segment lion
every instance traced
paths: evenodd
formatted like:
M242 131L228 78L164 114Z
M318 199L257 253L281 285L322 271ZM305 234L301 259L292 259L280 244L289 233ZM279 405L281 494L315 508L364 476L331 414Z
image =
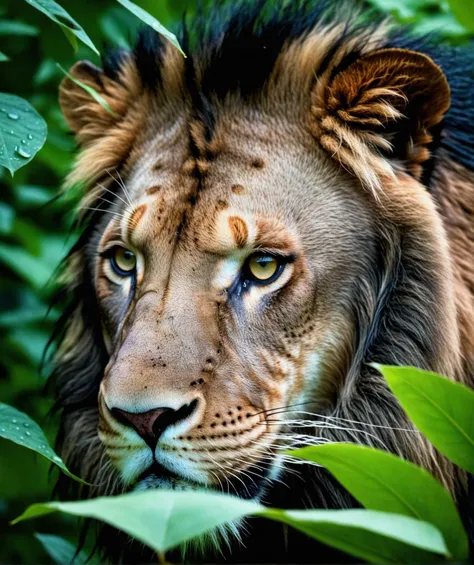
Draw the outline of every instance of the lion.
M387 21L370 24L356 11L296 0L290 3L243 2L223 4L181 26L179 38L187 57L149 27L140 31L134 50L109 50L101 69L86 61L76 63L60 86L60 106L81 150L65 186L84 186L79 222L83 232L66 259L63 291L69 302L60 321L53 381L61 420L58 445L70 469L95 486L76 494L83 497L154 488L217 490L282 508L350 508L358 503L320 467L296 464L284 451L296 446L347 441L385 449L429 470L453 495L464 513L468 478L418 434L372 363L419 366L472 386L474 371L474 213L473 54L470 48L455 49L397 32ZM347 559L282 526L257 520L238 525L205 553L203 560L297 562ZM107 554L133 563L153 559L142 546L106 529L100 543ZM98 102L72 78L94 88L107 104Z

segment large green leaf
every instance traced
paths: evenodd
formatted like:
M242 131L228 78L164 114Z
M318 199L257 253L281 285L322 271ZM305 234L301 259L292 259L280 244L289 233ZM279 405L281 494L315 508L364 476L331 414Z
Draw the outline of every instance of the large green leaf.
M467 387L434 373L411 367L404 367L373 365L381 371L404 410L417 427L441 453L445 455L456 464L474 474L474 392Z
M153 16L146 11L129 0L117 0L120 4L132 13L146 24L153 28L157 32L164 36L168 40L179 50L184 57L186 56L179 43L175 35L169 31Z
M84 30L70 15L65 9L53 0L24 0L35 8L43 13L60 26L75 51L77 51L77 38L91 49L99 56L99 52L89 37Z
M68 470L64 462L54 451L50 446L42 430L29 416L6 404L0 402L0 437L7 439L34 451L47 458L60 468L65 474L78 481L84 483L81 479L77 477Z
M32 505L13 523L53 512L60 511L79 516L99 519L120 529L159 552L163 552L224 523L238 519L263 509L259 504L249 501L221 494L204 492L185 492L152 490L113 497L101 497L91 500L76 502L56 502Z
M55 502L32 505L13 523L59 511L79 516L98 519L112 525L138 539L158 552L164 552L188 540L205 533L212 529L247 516L257 515L289 524L313 537L356 556L375 562L402 562L419 563L439 561L439 556L448 554L442 535L434 526L408 517L366 510L312 511L287 511L265 508L257 503L222 494L208 492L155 490L77 502Z
M350 554L374 563L436 563L440 561L440 555L448 555L447 549L441 533L431 524L400 515L368 510L354 509L352 510L315 510L279 511L269 510L265 512L266 516L286 523L314 538Z
M39 541L47 553L56 565L94 565L98 562L93 559L89 559L88 555L83 550L76 555L76 548L68 541L56 535L35 533L35 536Z
M31 161L34 156L42 147L47 137L47 126L45 121L27 101L15 95L0 93L0 165L6 167L13 176L14 172Z
M361 504L370 509L401 514L434 524L443 535L452 556L460 561L466 559L468 554L468 541L454 502L446 489L425 470L396 456L380 450L359 445L339 443L303 448L291 452L292 456L319 463L328 469L336 478Z

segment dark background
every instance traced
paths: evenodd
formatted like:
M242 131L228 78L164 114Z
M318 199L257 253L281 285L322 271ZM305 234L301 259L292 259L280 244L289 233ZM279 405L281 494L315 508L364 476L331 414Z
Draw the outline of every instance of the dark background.
M0 400L26 412L44 428L53 443L55 434L55 419L48 414L53 402L44 389L48 369L39 370L43 351L58 313L55 308L46 316L49 301L54 290L54 273L60 261L74 240L72 211L77 202L77 194L69 194L53 201L70 166L76 150L74 139L67 130L57 102L58 85L63 75L56 63L67 69L77 60L86 58L99 65L99 59L91 50L81 44L77 53L73 52L60 27L22 0L0 0L0 50L11 60L0 63L0 91L25 97L47 121L49 133L45 145L32 162L16 172L14 178L0 166ZM0 563L34 563L51 561L33 535L37 531L64 536L74 542L77 535L77 524L74 519L59 515L10 527L8 522L23 511L29 503L49 500L57 471L50 475L48 462L16 444L0 439ZM400 22L412 24L416 33L439 32L449 43L462 43L468 41L474 28L474 0L374 0L365 3L368 9L392 15ZM139 21L113 0L57 0L79 22L101 52L108 46L130 47ZM191 15L196 7L196 0L135 0L170 30L185 10Z

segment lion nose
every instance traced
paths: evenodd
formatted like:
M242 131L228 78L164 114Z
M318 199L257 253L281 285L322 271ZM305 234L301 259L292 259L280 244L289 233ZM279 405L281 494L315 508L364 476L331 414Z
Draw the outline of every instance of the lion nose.
M154 450L159 438L167 428L189 417L195 409L197 405L197 400L194 401L181 407L177 410L167 407L159 407L145 412L135 413L113 407L111 411L116 420L129 427L133 427L151 449Z

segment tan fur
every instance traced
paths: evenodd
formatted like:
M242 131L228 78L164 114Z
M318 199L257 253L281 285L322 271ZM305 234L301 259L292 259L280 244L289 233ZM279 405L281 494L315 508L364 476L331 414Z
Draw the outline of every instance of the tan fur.
M473 254L474 175L442 154L434 178L436 202L420 181L433 129L449 108L449 87L441 70L426 55L398 49L378 49L386 30L383 26L360 48L360 58L338 72L338 66L359 42L354 37L334 51L325 71L314 77L341 31L340 27L321 28L284 47L264 88L250 102L233 91L221 99L210 97L217 117L211 136L193 112L190 95L185 91L184 62L170 47L163 56L162 87L153 93L143 87L132 62L125 63L119 85L79 64L70 72L101 90L116 114L111 116L65 78L60 99L67 119L84 148L69 182L83 181L90 187L84 203L89 207L105 194L107 170L119 170L124 181L111 212L101 219L94 247L94 278L108 360L93 416L101 442L91 444L119 473L122 482L132 488L152 461L151 451L137 434L114 416L114 408L136 413L164 406L176 410L195 401L196 410L160 439L156 456L162 465L178 471L186 482L220 488L223 481L233 481L292 443L289 406L306 401L313 416L334 417L374 424L375 440L361 430L333 429L320 425L311 432L317 440L354 441L388 449L430 470L452 492L462 492L464 477L414 430L381 377L367 366L372 361L419 365L472 385L474 356L474 270L469 259ZM278 279L266 286L252 286L237 298L229 295L248 257L256 251L291 257ZM109 231L137 255L139 272L133 297L130 281L108 283L102 255ZM67 360L81 344L81 316L73 314L60 355ZM89 481L100 472L98 459L77 461L70 438L64 454ZM71 259L71 273L79 273L85 259L81 250ZM82 422L69 422L69 438L80 437Z

